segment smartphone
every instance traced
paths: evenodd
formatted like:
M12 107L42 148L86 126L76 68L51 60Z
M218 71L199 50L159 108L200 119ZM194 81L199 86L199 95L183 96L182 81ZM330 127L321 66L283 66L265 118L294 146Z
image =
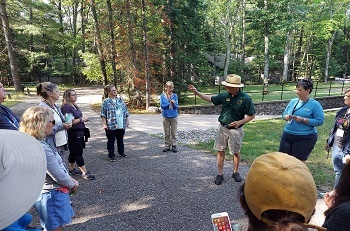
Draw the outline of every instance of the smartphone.
M219 213L216 213L211 215L211 218L213 226L214 231L232 231L232 230L229 217L227 212L223 212Z

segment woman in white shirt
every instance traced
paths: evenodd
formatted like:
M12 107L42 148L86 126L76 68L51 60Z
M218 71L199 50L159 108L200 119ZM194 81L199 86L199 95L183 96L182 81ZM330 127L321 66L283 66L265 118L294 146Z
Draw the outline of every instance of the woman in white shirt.
M39 103L39 106L50 108L54 113L55 125L51 133L46 137L46 141L51 147L56 149L64 159L65 150L66 151L68 150L67 145L67 134L66 130L72 127L72 123L66 123L63 115L59 107L55 104L59 97L60 92L59 91L58 85L54 84L50 82L42 82L37 85L37 94L43 98L43 101Z

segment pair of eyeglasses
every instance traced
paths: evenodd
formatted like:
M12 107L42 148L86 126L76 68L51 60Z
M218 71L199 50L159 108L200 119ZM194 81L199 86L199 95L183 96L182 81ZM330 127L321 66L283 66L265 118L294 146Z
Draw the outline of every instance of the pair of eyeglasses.
M46 122L49 124L50 123L52 123L52 125L55 125L55 120L50 121Z

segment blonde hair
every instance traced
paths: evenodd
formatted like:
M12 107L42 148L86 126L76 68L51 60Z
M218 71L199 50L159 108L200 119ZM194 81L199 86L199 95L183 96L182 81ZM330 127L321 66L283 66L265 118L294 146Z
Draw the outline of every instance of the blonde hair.
M38 95L44 98L45 99L47 99L49 97L47 93L48 92L52 92L56 89L58 89L58 85L54 84L50 82L44 82L37 84L37 95Z
M34 106L29 108L22 114L19 130L28 134L34 137L38 140L43 140L46 136L45 132L46 130L46 126L47 124L53 116L53 112L51 109L41 106Z

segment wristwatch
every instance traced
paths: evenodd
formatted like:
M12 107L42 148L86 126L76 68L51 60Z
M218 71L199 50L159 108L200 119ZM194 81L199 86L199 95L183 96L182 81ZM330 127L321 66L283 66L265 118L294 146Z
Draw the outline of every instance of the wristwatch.
M80 120L80 123L82 123L82 118L78 119Z

